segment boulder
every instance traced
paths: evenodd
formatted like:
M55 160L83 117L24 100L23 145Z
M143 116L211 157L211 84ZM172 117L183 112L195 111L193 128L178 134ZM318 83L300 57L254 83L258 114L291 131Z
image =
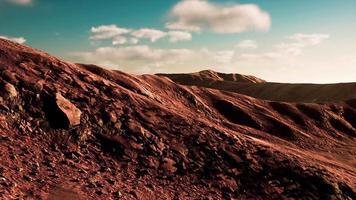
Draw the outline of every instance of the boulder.
M68 100L61 95L60 93L56 93L56 102L58 107L66 116L68 119L70 127L71 126L79 125L80 123L81 115L81 111L73 104Z
M59 93L54 94L56 95L51 95L47 94L43 96L44 102L44 111L48 120L49 123L52 128L68 128L72 126L75 126L80 124L81 115L81 111L73 104Z
M1 75L4 79L10 83L15 84L15 86L18 82L18 81L14 73L8 70L3 70L5 71L2 71Z
M13 99L11 98L16 98L18 95L16 88L11 84L10 83L6 83L4 87L5 96L8 98Z

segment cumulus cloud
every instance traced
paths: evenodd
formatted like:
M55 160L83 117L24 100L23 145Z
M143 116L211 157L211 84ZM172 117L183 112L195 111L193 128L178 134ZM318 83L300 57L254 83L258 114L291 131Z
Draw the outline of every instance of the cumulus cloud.
M173 42L192 40L192 34L188 32L182 31L164 31L156 29L148 28L143 28L136 30L125 28L119 27L116 25L102 25L97 27L92 27L90 31L92 34L90 37L91 40L111 40L113 45L134 44L139 43L140 39L147 39L152 42L155 42L163 38L167 37L170 42L175 43Z
M132 32L132 36L136 37L137 38L143 38L148 39L152 42L156 42L158 40L163 38L168 37L168 40L173 43L175 42L182 41L191 40L192 38L192 34L188 32L180 31L169 31L167 32L155 29L151 29L143 28L145 29L140 29L136 31Z
M152 42L154 42L166 36L167 34L167 33L160 30L154 29L144 28L136 31L132 32L132 35L138 38L143 38L148 39Z
M111 39L122 35L128 33L132 31L129 29L119 27L115 25L102 25L100 26L91 28L91 32L93 35L89 38L93 40L98 40Z
M245 49L257 49L258 47L258 45L256 41L252 40L244 40L240 42L236 45L238 48Z
M192 39L192 34L188 32L180 31L169 31L167 34L169 38L169 41L175 43L173 42L183 41L187 41Z
M170 16L175 20L166 24L167 29L191 31L199 31L203 29L207 29L219 33L237 33L254 30L257 31L265 31L269 30L271 23L271 19L268 13L262 10L256 4L220 5L214 4L204 0L184 0L175 5L170 12Z
M280 52L285 53L292 55L298 55L302 54L304 48L311 46L314 46L319 44L330 37L330 35L326 34L309 34L297 33L287 37L288 39L292 40L292 42L286 43L282 43L278 45L276 45L276 47Z
M14 37L0 36L1 39L4 39L12 41L20 44L24 44L26 41L26 39L22 37Z
M112 44L115 45L126 44L128 42L126 37L124 37L119 35L119 36L114 37L112 41Z

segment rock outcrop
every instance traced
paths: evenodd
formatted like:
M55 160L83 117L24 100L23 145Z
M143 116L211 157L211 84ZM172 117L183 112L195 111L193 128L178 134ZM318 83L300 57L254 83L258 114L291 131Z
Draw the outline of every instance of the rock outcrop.
M70 127L71 126L75 126L80 124L81 115L81 111L73 104L68 100L61 95L60 93L56 93L56 103L58 107L66 116L69 122Z

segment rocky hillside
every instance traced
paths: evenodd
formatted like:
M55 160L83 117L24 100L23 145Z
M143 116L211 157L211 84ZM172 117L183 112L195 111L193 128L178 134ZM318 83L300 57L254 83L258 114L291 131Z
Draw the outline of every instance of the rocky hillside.
M199 82L205 82L207 82L206 83L218 81L225 81L239 83L263 83L267 82L263 80L253 76L237 74L228 74L216 72L212 70L204 70L199 72L188 74L156 74L160 76L164 76L168 77L173 80L179 82L183 84L185 83L189 83L193 85L197 84L198 86Z
M226 74L218 73L210 70L189 74L157 74L160 76L164 76L169 78L175 82L184 85L206 87L225 91L234 92L265 100L290 102L295 103L325 103L342 102L351 99L356 99L356 83L323 84L297 84L279 83L267 82L255 77L236 74ZM206 76L207 73L211 75L218 75L216 76Z
M191 87L179 85L165 77L153 75L134 76L118 71L111 71L92 65L81 65L62 61L41 51L0 39L0 199L356 199L356 165L356 101L325 104L295 104L260 100L235 93L195 86Z

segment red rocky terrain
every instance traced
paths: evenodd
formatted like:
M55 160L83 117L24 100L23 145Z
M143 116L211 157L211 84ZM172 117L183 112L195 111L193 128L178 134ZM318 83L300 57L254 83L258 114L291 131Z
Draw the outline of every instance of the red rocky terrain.
M207 70L190 74L156 74L160 76L164 76L169 78L177 83L190 86L197 86L211 88L225 91L234 92L265 100L280 101L296 103L329 103L342 102L351 99L356 99L356 83L321 84L295 84L281 83L267 82L258 78L251 76L235 74L226 74L215 72L211 70Z
M41 51L0 39L0 199L281 199L356 199L356 100L349 100L338 103L289 103L262 100L231 92L194 86L179 85L165 77L154 75L135 76L118 71L107 70L94 65L74 64L60 60ZM234 81L242 77L236 76L214 77ZM251 82L264 82L258 78L248 77Z

